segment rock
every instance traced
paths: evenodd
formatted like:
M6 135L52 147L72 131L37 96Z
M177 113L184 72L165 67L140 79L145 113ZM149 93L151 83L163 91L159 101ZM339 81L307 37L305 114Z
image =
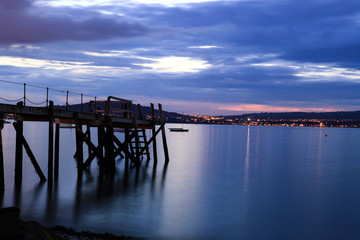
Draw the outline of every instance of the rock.
M16 207L10 207L8 208L4 208L0 209L0 239L13 240L56 240L60 239L54 234L43 227L39 223L33 222L25 222L20 219L20 209Z

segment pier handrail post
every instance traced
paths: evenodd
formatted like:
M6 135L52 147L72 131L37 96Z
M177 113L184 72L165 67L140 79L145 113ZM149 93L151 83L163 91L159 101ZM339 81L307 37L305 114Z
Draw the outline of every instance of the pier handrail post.
M104 115L106 116L110 116L110 99L108 99L105 103L104 111Z
M159 103L158 105L159 109L159 113L161 124L162 132L161 130L162 134L163 148L164 148L165 162L168 163L169 161L169 155L168 150L166 137L165 130L165 123L163 117L162 109L162 105Z
M46 108L48 108L49 102L49 97L48 99L49 95L49 89L47 86L46 90L47 88L46 101Z
M24 83L24 90L23 103L24 107L26 104L26 83Z
M95 111L95 115L96 114L97 106L97 100L96 102L97 98L95 95L94 107Z
M68 107L69 106L68 101L68 97L69 91L66 91L66 110L69 110Z
M157 164L157 149L156 138L155 121L155 117L154 104L152 103L150 104L151 110L151 114L152 126L153 124L152 128L153 144L153 153L154 163Z
M81 93L81 112L83 112L83 93Z

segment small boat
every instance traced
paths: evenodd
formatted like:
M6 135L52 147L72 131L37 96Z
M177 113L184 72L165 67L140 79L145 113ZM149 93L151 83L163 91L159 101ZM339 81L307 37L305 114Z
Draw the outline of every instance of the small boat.
M190 129L185 129L181 127L182 128L170 128L168 129L172 132L188 132L189 130Z

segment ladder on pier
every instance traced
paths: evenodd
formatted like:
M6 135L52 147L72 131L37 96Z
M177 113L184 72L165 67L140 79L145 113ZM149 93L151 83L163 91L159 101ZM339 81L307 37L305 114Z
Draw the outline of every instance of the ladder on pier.
M132 154L140 159L143 159L144 154L145 155L148 161L150 158L150 154L148 145L146 145L147 142L146 133L145 129L139 129L133 128L135 129L130 129L129 132L130 135L134 134L136 136L134 137L133 137L129 144L129 146L131 154ZM145 149L143 152L142 149L145 148Z

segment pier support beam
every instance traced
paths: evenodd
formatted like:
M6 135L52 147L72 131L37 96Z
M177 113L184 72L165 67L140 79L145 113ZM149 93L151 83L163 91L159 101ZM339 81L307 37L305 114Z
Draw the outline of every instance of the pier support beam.
M78 118L77 113L75 113L75 117L76 125L75 123L76 129L76 152L77 168L79 176L82 172L83 168L83 149L82 130L82 126Z
M20 120L18 116L17 123L16 139L15 152L15 185L20 186L22 181L22 174L23 156L23 149L21 141L21 137L23 136L23 123L22 119ZM23 106L23 102L18 102L17 105L18 107L22 107Z
M109 173L115 173L116 167L115 163L114 148L113 135L114 137L114 131L111 120L109 117L106 121L106 131L105 136L106 134L105 141L105 155L106 171Z
M48 110L49 112L49 129L48 148L48 180L49 184L52 184L53 180L53 176L54 170L53 171L54 159L54 135L54 122L53 105L53 101L50 101Z
M86 135L91 142L91 134L90 127L88 124L87 127ZM90 156L91 152L91 150L89 146L88 148L88 156Z
M3 191L4 193L5 188L4 171L4 163L3 152L2 135L2 130L4 126L4 122L3 117L4 119L4 114L2 113L0 113L0 195Z
M98 160L99 160L99 174L102 175L103 175L105 170L104 167L104 150L103 152L104 144L104 128L102 126L98 126L97 129L98 140L99 152L99 156L100 156Z
M157 164L157 148L156 139L155 118L154 105L155 104L151 103L151 119L153 122L154 123L152 129L153 145L153 153L154 163Z
M168 163L169 161L169 155L168 150L166 137L165 130L165 124L162 124L161 127L163 147L164 148L165 162ZM160 121L163 123L164 123L163 115L162 110L162 105L160 104L158 104L159 110Z
M125 154L125 168L127 169L129 166L129 155L127 154ZM125 141L130 138L129 129L127 128L125 128ZM118 148L120 153L120 146L121 142L117 142ZM115 138L114 141L116 141Z
M55 134L55 148L54 165L54 175L56 181L58 179L59 171L59 153L60 135L60 124L58 123L56 123Z

